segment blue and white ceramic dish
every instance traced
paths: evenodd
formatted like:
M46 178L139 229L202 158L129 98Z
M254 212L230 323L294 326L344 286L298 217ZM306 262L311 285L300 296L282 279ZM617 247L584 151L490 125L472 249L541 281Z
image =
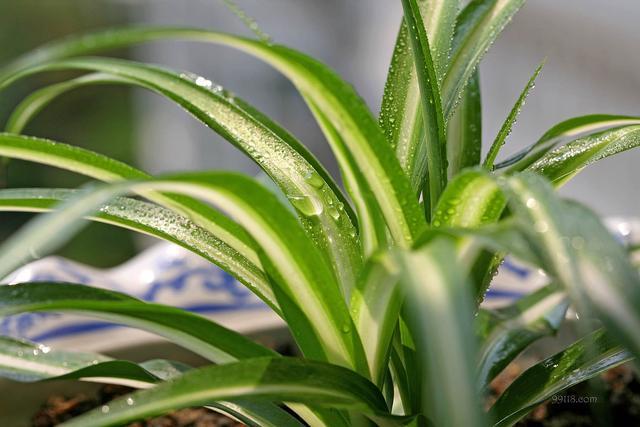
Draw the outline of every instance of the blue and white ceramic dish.
M31 281L58 281L78 283L124 292L144 300L180 307L208 317L228 327L243 333L257 333L284 326L281 320L263 303L233 278L207 261L171 243L161 243L149 249L123 265L109 270L99 270L57 257L48 257L26 265L5 278L1 283L8 284ZM160 339L144 332L75 315L48 313L28 313L0 319L0 334L24 338L60 348L72 348L85 351L101 351L118 349ZM513 259L507 259L494 279L484 304L488 306L499 306L513 301L546 283L546 279L543 274ZM613 217L607 223L614 233L625 243L640 241L640 221L631 221Z

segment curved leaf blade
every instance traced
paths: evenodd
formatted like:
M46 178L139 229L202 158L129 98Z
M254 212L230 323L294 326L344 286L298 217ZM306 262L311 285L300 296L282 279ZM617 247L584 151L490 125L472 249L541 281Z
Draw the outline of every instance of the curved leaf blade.
M591 115L580 116L568 119L557 124L551 128L533 144L496 165L496 169L501 169L509 166L509 172L522 171L536 161L550 150L558 146L561 142L585 136L591 135L609 128L640 124L640 119L628 116L595 114Z
M483 163L485 169L490 171L494 169L494 163L500 150L505 143L507 138L510 134L520 112L528 95L535 85L535 82L541 71L545 61L543 61L538 66L524 88L495 138Z
M422 112L418 82L406 21L403 20L395 46L386 84L380 113L379 122L389 141L394 149L403 169L410 179L415 192L419 192L426 175L426 158ZM448 65L449 53L454 30L456 17L460 6L459 1L436 0L418 3L419 12L423 21L430 46L434 67L440 84Z
M482 57L511 19L523 4L525 0L472 0L458 16L457 24L452 46L450 63L442 85L442 100L444 116L446 120L451 116L460 98L463 91Z
M479 351L478 364L478 380L481 389L485 389L493 378L507 366L518 354L532 343L541 338L555 333L564 319L568 304L566 294L555 285L548 285L533 293L522 298L512 305L495 311L487 312L481 311L479 318L486 317L490 324Z
M35 162L75 172L99 180L110 182L126 180L147 179L149 175L128 165L91 151L76 147L44 139L19 135L0 133L0 155L12 158ZM174 195L168 195L150 192L143 195L147 198L159 204L176 210L184 214L210 233L214 239L218 240L221 246L228 246L228 250L221 251L219 255L224 258L229 253L237 253L244 257L240 260L247 265L252 264L262 268L259 258L254 249L255 244L242 228L225 216L205 204L192 199ZM234 260L227 257L225 262L230 263Z
M382 384L387 366L390 345L398 320L402 304L402 296L398 283L400 268L391 256L387 252L374 254L366 263L351 299L350 310L364 347L371 372L371 376L376 384Z
M447 182L447 161L445 127L445 123L442 111L439 83L424 23L416 0L403 0L404 17L408 30L408 34L411 44L419 87L425 133L425 150L427 158L427 167L430 208L434 209Z
M214 366L193 370L171 381L159 385L151 389L138 392L112 402L107 407L93 411L66 423L66 426L107 426L126 422L162 413L166 410L204 404L210 401L250 397L260 400L267 400L285 402L298 402L335 408L347 408L366 413L374 417L379 416L386 417L388 413L384 399L378 390L368 381L349 370L332 365L300 359L284 358L256 358L222 366Z
M538 404L567 388L591 378L604 371L631 360L630 354L611 340L602 330L597 330L578 341L563 351L535 365L523 373L512 383L491 408L490 415L497 427L511 426L534 408Z
M89 217L88 219L136 231L174 243L212 262L231 274L270 306L277 313L281 313L270 283L262 269L251 263L242 262L244 258L227 247L220 245L219 240L211 237L209 233L186 218L160 206L131 198L120 197L99 207L97 214ZM47 212L55 209L56 205L77 196L77 190L28 188L30 189L10 189L0 190L0 211L27 212Z
M79 313L141 329L163 336L184 347L216 363L226 363L242 358L274 355L272 351L250 340L203 317L176 308L144 302L120 293L76 284L56 283L26 283L22 284L0 286L0 316L7 316L26 312L43 311L61 311Z
M577 139L548 152L526 169L534 171L548 178L556 186L562 185L578 173L585 167L597 161L630 149L640 146L640 125L632 125L603 132Z
M74 379L85 381L122 385L145 389L153 386L158 382L180 376L192 368L177 362L162 360L151 360L138 364L123 360L116 360L97 354L53 350L47 346L0 336L0 376L16 381L27 382L60 379ZM208 405L233 416L250 425L269 427L301 427L300 422L274 404L244 400L239 400L232 402L218 402Z
M473 307L465 272L455 263L450 262L457 257L456 244L448 238L437 238L415 251L401 253L397 256L402 267L402 282L405 287L410 314L407 320L416 343L416 352L421 368L408 375L419 375L422 383L422 410L436 426L481 426L486 425L476 392L473 356L475 352L475 337L471 327ZM442 369L447 366L455 366L455 369Z

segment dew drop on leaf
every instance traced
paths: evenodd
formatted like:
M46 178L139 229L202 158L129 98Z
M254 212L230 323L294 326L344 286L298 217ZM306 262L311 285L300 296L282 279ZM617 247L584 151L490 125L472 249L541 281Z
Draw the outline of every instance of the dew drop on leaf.
M304 175L305 180L307 183L315 188L321 188L324 186L325 182L321 176L316 172L312 170L311 170Z
M317 216L323 213L323 205L319 201L314 198L308 196L302 195L296 195L294 196L288 196L289 199L293 206L302 214L309 217L313 216Z

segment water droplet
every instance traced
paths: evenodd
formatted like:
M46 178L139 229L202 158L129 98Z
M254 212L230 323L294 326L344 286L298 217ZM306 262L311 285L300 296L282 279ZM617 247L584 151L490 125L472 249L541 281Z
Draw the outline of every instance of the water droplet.
M314 198L307 196L300 195L298 196L288 196L289 199L294 207L301 213L306 216L315 216L320 215L323 211L323 205L319 201Z
M197 76L195 79L195 84L201 87L208 88L206 89L211 89L212 85L213 85L212 81L201 76Z
M340 214L338 210L334 207L329 207L327 211L328 211L329 215L335 220L337 220L340 218Z
M132 406L134 403L134 399L130 397L129 396L126 400L126 404L129 406Z
M342 326L342 332L346 334L347 333L349 333L351 329L349 325L347 324L346 324Z
M304 178L307 183L315 188L321 188L324 186L325 182L323 178L316 172L312 170L309 170L304 176Z
M531 209L536 208L538 204L536 199L532 198L528 198L526 202L526 206Z
M110 411L110 407L107 405L103 405L101 408L101 412L104 414L108 413Z

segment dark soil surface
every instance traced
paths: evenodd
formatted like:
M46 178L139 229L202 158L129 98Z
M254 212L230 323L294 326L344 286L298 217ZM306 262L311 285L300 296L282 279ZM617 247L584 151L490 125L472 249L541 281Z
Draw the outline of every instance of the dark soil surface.
M97 396L93 397L82 395L77 395L69 398L61 396L51 396L43 406L32 418L32 427L49 427L54 426L106 403L133 390L126 387L107 385L100 389ZM223 415L204 408L186 408L160 417L128 424L128 427L238 427L245 426Z
M528 416L516 424L517 427L576 427L599 426L640 426L640 382L638 376L627 366L621 366L612 369L600 376L597 388L592 387L588 382L579 384L570 388L535 408ZM520 369L512 365L492 383L492 393L494 397L500 394L519 373Z

